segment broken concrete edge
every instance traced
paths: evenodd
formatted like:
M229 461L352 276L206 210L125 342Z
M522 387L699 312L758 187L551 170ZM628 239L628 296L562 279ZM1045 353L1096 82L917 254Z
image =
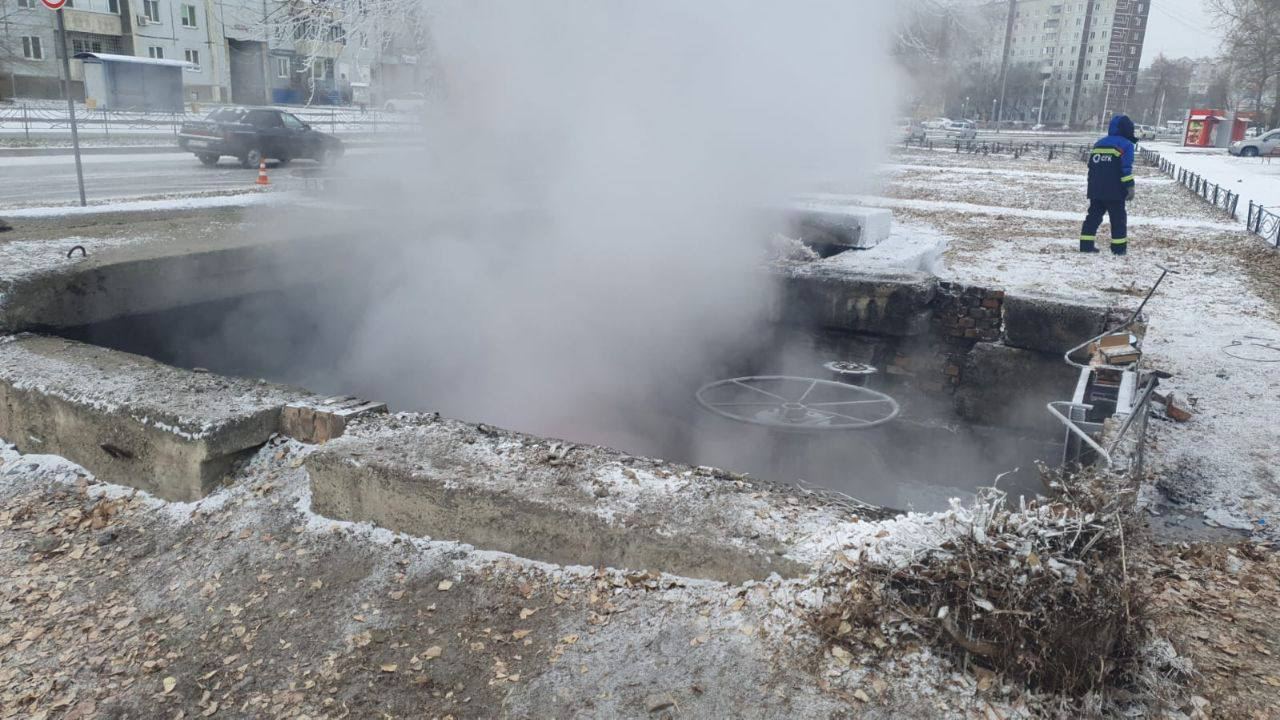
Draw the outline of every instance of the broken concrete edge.
M341 436L344 432L349 422L363 415L388 412L388 406L384 403L366 401L352 396L337 396L314 401L289 403L281 410L280 433L306 443L320 444Z
M890 336L915 336L927 332L932 313L931 304L937 292L938 278L926 272L869 273L821 264L789 264L774 265L771 270L782 284L770 318L780 323Z
M338 520L364 522L411 535L458 541L480 548L550 563L656 570L677 575L738 583L770 576L797 577L831 552L835 542L864 535L890 512L782 485L753 480L717 469L670 464L595 446L579 445L443 418L434 414L367 415L353 423L344 436L317 448L304 462L312 483L312 512Z
M1015 293L1005 295L1003 305L1003 341L1007 346L1059 355L1120 323L1114 319L1120 314L1127 318L1131 310L1126 311L1123 304L1081 298L1040 294Z
M223 481L233 464L281 430L284 406L323 405L324 399L300 389L179 369L143 357L60 338L25 334L0 338L0 434L23 452L60 455L79 464L103 480L141 489L169 500L190 501L207 495ZM354 403L350 410L377 408L380 404Z

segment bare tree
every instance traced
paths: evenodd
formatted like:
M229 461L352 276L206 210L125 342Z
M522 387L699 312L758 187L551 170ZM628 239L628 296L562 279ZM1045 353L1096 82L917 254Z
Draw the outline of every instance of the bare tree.
M987 4L968 0L910 0L901 6L901 17L894 45L894 56L912 80L919 97L913 109L919 111L924 105L951 113L975 111L989 107L991 99L998 96L993 84L998 82L998 70L993 72L981 62L981 53L990 46L993 34L1003 19L988 12ZM972 104L966 108L963 99L969 97Z
M1142 111L1142 122L1151 124L1157 122L1161 107L1172 110L1184 108L1189 102L1191 80L1196 62L1188 58L1169 59L1161 53L1154 60L1150 66L1140 72L1130 111Z
M1269 83L1272 91L1269 125L1273 127L1280 125L1280 0L1209 0L1209 6L1224 31L1224 51L1236 72L1236 76L1251 92L1255 109L1262 113Z
M388 53L395 53L431 65L428 0L286 0L277 5L264 21L267 30L279 43L292 45L301 70L305 72L310 102L319 88L318 77L326 80L333 60L340 56L356 60L374 60Z

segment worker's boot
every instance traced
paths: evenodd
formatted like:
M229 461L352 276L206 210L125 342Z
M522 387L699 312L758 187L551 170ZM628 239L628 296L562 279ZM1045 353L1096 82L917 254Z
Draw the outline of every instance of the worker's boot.
M1094 236L1082 236L1080 240L1080 252L1085 253L1095 253L1099 252L1096 247L1095 238Z
M1111 251L1113 255L1121 256L1127 254L1127 238L1122 238L1118 239L1113 239L1111 243Z

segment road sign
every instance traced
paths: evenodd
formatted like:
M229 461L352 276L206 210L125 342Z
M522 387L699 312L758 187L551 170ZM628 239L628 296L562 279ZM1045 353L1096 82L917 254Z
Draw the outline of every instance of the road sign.
M66 0L42 0L43 5L51 10L59 10L66 4Z

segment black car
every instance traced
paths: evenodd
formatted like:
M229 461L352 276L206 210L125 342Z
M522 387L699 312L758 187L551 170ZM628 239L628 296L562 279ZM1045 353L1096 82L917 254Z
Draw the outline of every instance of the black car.
M179 135L179 147L195 154L203 164L212 166L223 156L229 155L237 158L244 168L257 167L262 160L269 158L284 163L296 158L306 158L330 164L344 153L344 146L338 138L312 129L309 125L288 112L271 108L248 108L238 107L218 109L210 113L204 121L183 123Z

